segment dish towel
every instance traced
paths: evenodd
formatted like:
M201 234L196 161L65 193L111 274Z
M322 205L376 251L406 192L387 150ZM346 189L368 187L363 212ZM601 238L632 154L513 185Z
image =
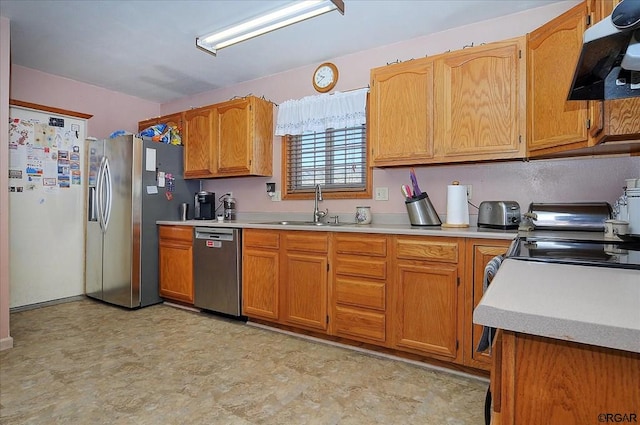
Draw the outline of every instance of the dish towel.
M485 267L483 281L483 292L484 294L497 272L501 264L504 259L504 255L498 255L489 261ZM495 328L484 326L482 335L476 349L477 352L482 352L490 348L493 338L495 332Z

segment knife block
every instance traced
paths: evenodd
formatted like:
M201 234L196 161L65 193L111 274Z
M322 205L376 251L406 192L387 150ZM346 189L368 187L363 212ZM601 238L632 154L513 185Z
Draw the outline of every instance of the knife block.
M413 226L440 226L442 223L438 215L430 201L426 192L423 192L419 195L411 198L405 201L410 223Z

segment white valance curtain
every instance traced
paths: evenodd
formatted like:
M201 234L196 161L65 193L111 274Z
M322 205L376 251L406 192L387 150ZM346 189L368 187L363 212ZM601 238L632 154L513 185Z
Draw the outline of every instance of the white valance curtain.
M368 87L347 92L336 92L332 94L324 94L305 97L301 99L288 100L279 105L276 126L276 135L280 136L289 135L301 135L307 132L324 132L328 129L335 129L355 127L366 123L366 99Z

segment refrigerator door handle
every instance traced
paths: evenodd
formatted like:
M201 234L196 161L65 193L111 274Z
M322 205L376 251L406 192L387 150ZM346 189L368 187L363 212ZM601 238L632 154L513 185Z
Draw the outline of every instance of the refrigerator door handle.
M104 165L107 158L103 157L98 168L96 180L96 200L97 220L99 224L101 230L104 234L105 229L104 226Z
M104 178L106 185L106 193L105 191L106 198L105 202L104 223L104 230L106 233L111 213L113 188L111 172L109 162L109 161L105 156L104 171Z
M96 201L97 203L96 194L97 194L95 186L90 186L88 194L88 221L97 221L97 208Z

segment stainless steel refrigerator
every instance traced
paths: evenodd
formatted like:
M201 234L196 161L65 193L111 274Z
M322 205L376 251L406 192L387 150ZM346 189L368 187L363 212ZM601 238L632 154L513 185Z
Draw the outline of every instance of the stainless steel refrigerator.
M142 140L132 135L103 140L87 140L88 189L87 202L85 292L87 296L113 304L129 308L143 307L161 302L158 284L158 241L156 220L179 220L179 205L184 202L191 204L195 194L199 189L199 181L183 179L183 147Z

